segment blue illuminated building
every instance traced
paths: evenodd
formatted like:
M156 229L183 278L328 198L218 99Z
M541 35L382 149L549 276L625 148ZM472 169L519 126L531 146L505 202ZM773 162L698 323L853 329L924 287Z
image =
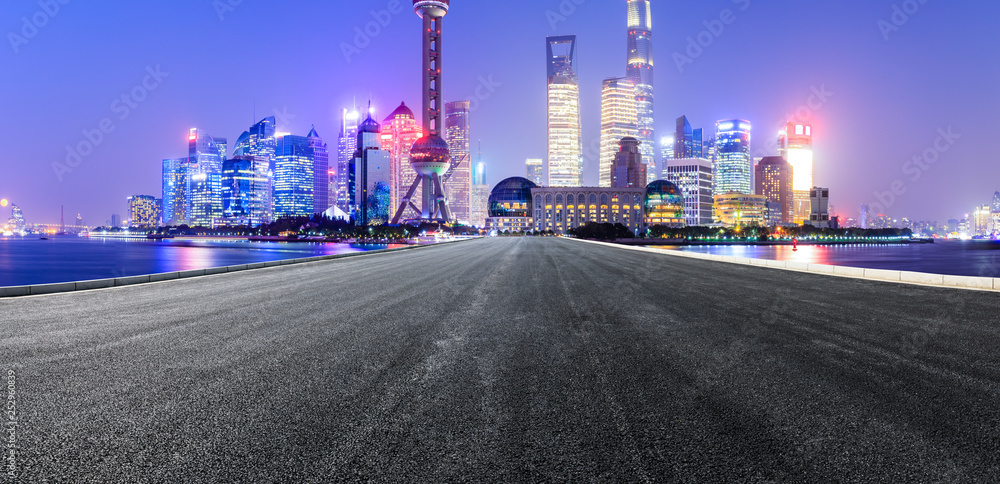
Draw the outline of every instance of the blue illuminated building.
M753 194L753 171L752 158L750 150L751 130L751 124L744 120L735 119L720 121L716 124L715 159L715 195L732 192L743 194Z
M292 217L311 217L314 213L314 163L313 150L307 137L288 135L277 138L276 145L274 167L274 197L273 201L275 218Z

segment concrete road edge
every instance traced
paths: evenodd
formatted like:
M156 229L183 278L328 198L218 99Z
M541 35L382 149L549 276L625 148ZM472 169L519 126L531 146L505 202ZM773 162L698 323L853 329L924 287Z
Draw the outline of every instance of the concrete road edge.
M0 287L0 298L63 293L107 288L172 280L257 269L346 258L365 255L369 255L438 246L453 243L462 242L476 239L462 239L431 244L411 245L404 247L300 258L193 270L102 279L43 284Z
M916 272L861 268L820 264L810 264L802 262L755 259L668 250L639 246L630 246L606 242L564 237L566 239L629 250L633 250L671 256L769 268L839 277L925 286L985 291L1000 291L1000 278L946 275Z

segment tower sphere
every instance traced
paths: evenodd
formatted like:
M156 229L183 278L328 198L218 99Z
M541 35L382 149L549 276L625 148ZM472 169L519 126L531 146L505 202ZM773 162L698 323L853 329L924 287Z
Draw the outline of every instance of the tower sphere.
M444 175L450 166L450 150L445 140L438 136L432 135L421 137L416 141L412 147L410 153L410 163L412 168L421 176L429 176L433 174L440 176Z
M450 0L413 0L414 11L422 18L426 15L433 17L442 17L446 15L449 7Z

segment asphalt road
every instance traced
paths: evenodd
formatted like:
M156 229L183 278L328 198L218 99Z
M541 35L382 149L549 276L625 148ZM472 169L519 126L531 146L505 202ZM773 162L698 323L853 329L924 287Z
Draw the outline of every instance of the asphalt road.
M384 254L95 291L0 300L0 371L14 370L18 482L551 482L974 482L1000 482L1000 294L845 279L657 255L562 239L499 238ZM3 425L0 447L6 447L9 426Z

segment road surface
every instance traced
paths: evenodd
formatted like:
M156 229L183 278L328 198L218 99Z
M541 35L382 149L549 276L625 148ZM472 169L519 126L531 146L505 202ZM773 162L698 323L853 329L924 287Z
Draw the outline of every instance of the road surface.
M875 282L671 257L555 238L493 238L407 251L94 291L0 300L0 371L14 382L15 434L3 416L3 475L8 471L8 439L16 440L14 463L18 482L329 482L333 481L466 482L816 482L845 481L926 482L1000 482L1000 294Z

